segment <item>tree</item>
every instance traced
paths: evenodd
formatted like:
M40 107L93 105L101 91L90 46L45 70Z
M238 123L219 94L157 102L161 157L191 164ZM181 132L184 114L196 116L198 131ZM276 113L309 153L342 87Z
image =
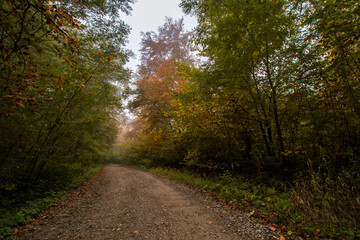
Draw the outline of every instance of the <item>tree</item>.
M190 53L190 39L191 33L184 31L183 19L175 21L170 18L166 18L165 24L158 28L158 33L151 32L143 33L142 48L141 46L142 61L138 72L139 76L137 82L137 94L135 99L132 104L137 117L141 120L147 138L143 138L147 143L147 157L154 162L177 162L181 159L181 155L176 148L176 142L173 138L176 134L174 127L175 121L171 113L177 110L172 107L172 103L183 82L182 78L176 74L176 69L179 64L191 64L192 60Z
M13 184L27 179L34 180L52 169L61 166L68 166L75 162L86 165L99 161L101 155L110 139L114 139L113 126L117 113L121 107L119 89L112 83L116 82L124 88L129 78L129 71L123 67L130 53L123 49L129 27L118 18L118 9L129 13L131 1L40 1L36 0L26 1L14 1L3 2L1 6L2 15L1 22L1 48L5 54L1 56L1 81L2 87L0 112L1 131L0 144L1 150L0 161L1 180Z

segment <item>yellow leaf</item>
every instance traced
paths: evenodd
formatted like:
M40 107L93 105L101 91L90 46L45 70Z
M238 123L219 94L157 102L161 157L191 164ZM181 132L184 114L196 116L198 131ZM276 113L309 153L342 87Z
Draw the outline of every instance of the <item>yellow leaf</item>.
M15 103L22 108L25 108L24 104L20 102L17 102L19 103Z
M280 237L280 240L286 240L286 239L282 234Z

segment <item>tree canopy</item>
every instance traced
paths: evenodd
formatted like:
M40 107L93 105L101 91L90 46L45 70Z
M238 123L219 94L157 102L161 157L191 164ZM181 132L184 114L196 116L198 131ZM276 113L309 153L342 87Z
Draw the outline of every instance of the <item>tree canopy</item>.
M1 1L0 35L0 45L1 50L0 63L0 82L1 86L0 101L0 146L1 150L0 157L0 188L7 189L16 188L17 184L27 179L32 181L76 163L85 166L101 161L104 153L116 139L118 114L122 107L121 103L122 95L118 87L125 89L131 73L123 67L131 53L123 47L130 29L119 17L119 11L130 13L132 0L118 0L74 1L62 0L58 1L38 0L23 1L19 0Z

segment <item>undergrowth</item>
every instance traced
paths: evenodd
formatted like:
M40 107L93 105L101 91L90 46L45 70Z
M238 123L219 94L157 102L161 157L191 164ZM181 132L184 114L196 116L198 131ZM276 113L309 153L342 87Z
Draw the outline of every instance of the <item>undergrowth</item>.
M49 176L44 176L36 181L28 182L19 181L19 184L11 186L2 186L0 189L0 239L5 237L11 234L14 227L23 224L27 222L42 211L54 205L68 192L78 187L101 170L101 166L84 167L79 164L64 166L62 169L54 169L53 172L49 172Z
M204 177L190 171L184 170L161 168L154 168L149 170L153 173L167 177L194 187L204 192L211 192L224 199L230 204L241 209L251 211L251 215L257 217L262 218L265 223L277 228L286 239L360 239L360 232L357 228L354 222L348 219L329 219L327 220L316 218L324 207L321 204L327 203L326 208L330 210L330 204L335 202L335 197L323 196L324 192L314 192L314 190L305 184L299 185L285 191L278 191L279 188L271 187L253 182L247 179L233 176L227 172L217 177ZM307 201L309 208L299 207L302 204L298 201ZM314 213L309 214L312 208ZM316 211L318 215L314 215Z

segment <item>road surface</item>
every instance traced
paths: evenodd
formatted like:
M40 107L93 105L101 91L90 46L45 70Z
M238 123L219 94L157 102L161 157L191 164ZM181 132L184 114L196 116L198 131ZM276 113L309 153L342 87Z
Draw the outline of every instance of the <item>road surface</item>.
M110 165L105 167L103 172L84 196L73 201L56 216L45 221L32 228L22 239L95 239L180 239L184 240L197 239L279 239L276 234L254 220L249 219L247 213L235 213L226 209L218 203L212 201L205 196L184 186L144 171L114 165Z

